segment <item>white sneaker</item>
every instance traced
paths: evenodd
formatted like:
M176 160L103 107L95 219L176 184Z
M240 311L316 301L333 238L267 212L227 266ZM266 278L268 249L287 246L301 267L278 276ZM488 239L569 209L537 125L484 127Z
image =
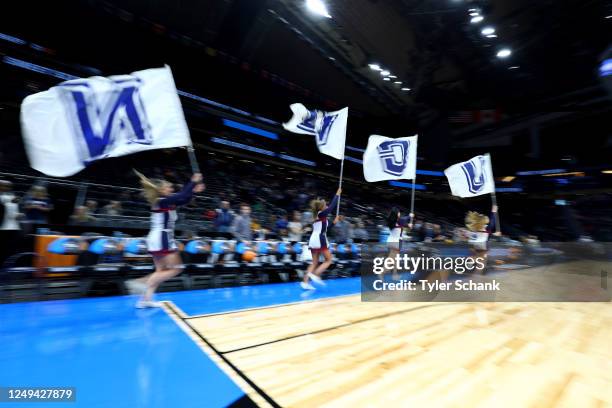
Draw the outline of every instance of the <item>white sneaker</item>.
M300 281L300 286L305 290L315 290L316 288L310 284L302 281L301 283Z
M129 280L128 279L125 283L129 293L133 295L136 294L140 295L144 293L146 289L146 284L137 280L133 279Z
M326 285L324 281L318 276L312 273L310 273L308 274L309 278L315 283L324 286Z
M142 300L142 299L137 302L136 307L136 308L140 309L147 308L158 308L162 307L162 303L157 301L147 300Z

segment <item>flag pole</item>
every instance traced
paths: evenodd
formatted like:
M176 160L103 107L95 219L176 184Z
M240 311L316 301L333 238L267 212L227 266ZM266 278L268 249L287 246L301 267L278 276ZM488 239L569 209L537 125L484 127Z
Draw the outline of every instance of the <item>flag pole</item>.
M411 207L410 213L413 214L413 215L410 220L411 224L414 220L414 211L415 193L415 181L416 177L414 177L412 181L411 203L410 209Z
M198 164L193 145L189 145L191 146L187 146L187 150L190 163L192 170L193 173L199 173L201 172Z
M491 194L492 204L493 206L497 207L497 211L494 213L496 224L496 233L501 233L501 228L499 214L499 210L497 202L496 194L495 189L495 185L492 168L492 163L489 152L485 154L489 159L490 172L493 179L494 184L494 188Z
M339 189L341 189L342 188L343 174L344 160L345 154L343 154L341 162L340 172L339 183ZM338 203L336 213L336 217L339 215L340 205L341 196L339 196L338 201Z

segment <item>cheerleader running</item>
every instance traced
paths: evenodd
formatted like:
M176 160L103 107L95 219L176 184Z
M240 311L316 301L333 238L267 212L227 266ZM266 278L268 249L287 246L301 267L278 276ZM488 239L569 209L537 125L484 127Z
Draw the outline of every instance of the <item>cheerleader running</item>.
M174 193L172 184L164 180L150 180L140 173L136 172L140 179L144 194L151 206L151 224L150 231L147 237L147 247L153 258L155 266L155 273L136 280L127 281L128 288L132 293L141 292L142 296L136 305L137 308L160 307L161 303L153 301L153 295L161 283L178 275L181 271L180 267L181 261L178 251L177 243L174 238L174 228L177 218L176 207L190 202L194 194L203 191L202 177L201 173L196 173L180 192Z
M322 284L324 283L320 277L324 271L328 269L332 262L332 256L328 248L327 231L329 227L328 216L336 207L342 190L339 188L336 193L329 206L327 206L325 200L319 199L311 201L311 210L315 220L312 227L312 233L308 244L312 254L312 263L308 268L303 280L301 283L301 287L306 290L314 290L315 288L310 284L309 280ZM321 253L324 257L325 261L319 264L319 260ZM337 215L332 224L336 224L338 220Z
M407 216L402 217L398 207L393 207L387 218L387 225L390 229L390 233L387 239L387 245L389 250L388 254L388 258L395 259L396 255L400 252L400 245L403 228L407 227L412 230L412 223L414 215L412 212ZM398 280L399 276L397 273L397 266L394 266L393 271L393 279ZM384 272L380 275L380 279L384 281Z
M465 218L466 228L470 231L468 240L468 244L472 253L472 256L476 258L483 258L486 266L486 262L488 254L488 241L491 234L495 228L495 215L498 209L496 205L493 205L491 211L491 217L471 211L467 213ZM481 275L484 273L484 268L474 270Z

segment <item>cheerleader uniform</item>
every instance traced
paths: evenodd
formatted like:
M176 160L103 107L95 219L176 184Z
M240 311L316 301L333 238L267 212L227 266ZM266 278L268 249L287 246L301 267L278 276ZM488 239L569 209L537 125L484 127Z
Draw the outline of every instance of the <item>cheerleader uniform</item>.
M495 213L492 213L489 218L490 222L485 231L471 232L469 233L468 242L469 247L474 251L479 254L486 253L488 249L488 241L491 233L495 227Z
M335 195L328 207L318 213L317 218L313 224L311 236L309 242L309 248L313 250L326 250L328 247L328 242L326 233L329 228L329 222L327 217L332 210L336 207L339 199L339 195Z
M397 222L395 227L391 229L390 233L387 239L388 246L394 249L400 249L400 244L402 232L403 227L408 224L410 220L410 216L406 216L404 217L400 217Z
M175 223L177 219L176 207L182 205L186 204L192 199L193 193L194 183L190 182L179 192L163 198L159 199L152 209L150 231L147 237L147 247L149 252L154 256L163 256L177 251L178 247L174 237L174 233Z

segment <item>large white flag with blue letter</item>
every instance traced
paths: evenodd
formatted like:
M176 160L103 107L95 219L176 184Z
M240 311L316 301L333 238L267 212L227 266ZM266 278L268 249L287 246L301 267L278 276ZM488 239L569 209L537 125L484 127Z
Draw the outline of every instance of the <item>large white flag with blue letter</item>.
M296 103L289 106L294 116L287 122L282 125L287 130L294 133L307 134L315 136L318 149L322 153L333 157L337 159L342 160L344 156L347 124L348 116L348 108L332 112L325 112L317 110L309 110L302 104Z
M371 182L386 180L415 179L416 175L417 147L418 136L395 138L391 138L378 135L371 135L368 140L368 144L363 156L363 170L366 181Z
M452 195L462 197L473 197L485 194L493 193L495 190L495 184L492 170L490 154L485 154L474 157L467 161L450 166L444 172L448 180Z
M166 67L144 70L125 75L69 80L47 90L26 97L21 106L21 124L25 147L33 168L48 175L62 177L73 175L83 169L90 162L109 157L116 157L147 150L191 145L191 140L170 68Z

